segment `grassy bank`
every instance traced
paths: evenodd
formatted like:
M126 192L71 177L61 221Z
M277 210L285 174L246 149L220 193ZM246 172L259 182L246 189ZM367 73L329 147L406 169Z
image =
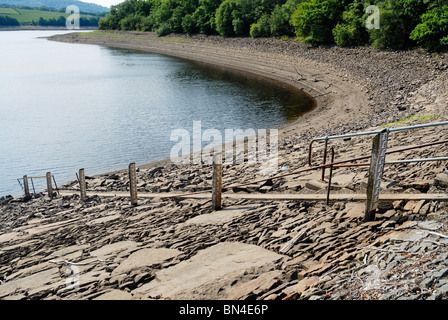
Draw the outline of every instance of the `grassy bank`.
M60 10L56 11L42 10L38 8L31 8L27 9L15 7L0 7L0 18L5 18L11 21L18 21L8 25L13 25L28 26L36 25L45 26L65 26L65 20L72 14ZM80 14L80 22L81 26L92 27L97 27L101 14L88 13Z

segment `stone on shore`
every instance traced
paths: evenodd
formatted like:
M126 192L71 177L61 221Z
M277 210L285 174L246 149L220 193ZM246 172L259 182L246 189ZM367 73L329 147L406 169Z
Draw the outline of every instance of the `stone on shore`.
M246 244L235 242L223 242L198 252L195 256L174 266L156 272L156 278L150 282L132 291L133 295L145 298L182 299L219 299L224 297L234 282L249 276L252 272L255 276L260 269L268 270L273 267L274 263L283 258L283 256L273 252L254 245Z

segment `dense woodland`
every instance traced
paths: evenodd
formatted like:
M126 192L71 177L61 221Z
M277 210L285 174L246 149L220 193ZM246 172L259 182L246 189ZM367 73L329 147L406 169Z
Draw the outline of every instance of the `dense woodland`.
M139 31L153 31L162 36L171 33L187 33L218 34L224 36L279 37L294 36L302 42L316 44L336 44L340 46L350 46L371 45L378 48L391 49L402 49L415 46L419 46L432 50L448 50L448 0L223 0L127 0L111 8L111 13L101 20L99 24L100 29L134 30ZM377 11L373 12L367 10L370 5L375 5L379 10L379 27L367 28L366 21L371 25Z

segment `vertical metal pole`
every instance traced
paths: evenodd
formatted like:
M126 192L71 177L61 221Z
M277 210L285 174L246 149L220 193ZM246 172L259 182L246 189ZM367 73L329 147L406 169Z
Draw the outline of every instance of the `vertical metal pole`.
M59 196L59 193L60 195L58 188L57 183L56 185L56 181L54 175L52 175L52 178L55 185L56 190Z
M380 187L383 171L386 153L388 138L388 131L385 129L380 133L375 136L372 143L372 151L367 188L367 201L366 205L364 221L373 221L375 218L375 212L378 206L378 200L380 191Z
M327 194L326 204L328 205L329 203L330 191L331 187L331 183L333 171L333 165L330 165L330 171L328 183ZM331 163L335 162L334 161L334 149L332 146L331 151Z
M26 196L29 196L30 195L28 181L27 175L25 175L23 176L24 186L24 191Z
M222 207L222 158L221 154L215 154L213 158L213 165L212 188L212 209L215 210L220 210Z
M136 170L135 163L131 163L129 166L129 174L130 188L131 204L133 205L137 205L137 185Z
M33 193L36 194L35 188L33 180L33 177L29 178L31 179L31 183L33 188Z
M53 191L51 177L51 173L49 172L46 173L47 189L49 198L52 199L53 197Z
M85 202L87 197L86 196L86 187L85 172L84 168L80 169L79 170L79 177L80 193L81 201Z
M327 150L328 143L328 139L329 138L325 137L325 141L324 150L323 160L322 164L324 165L326 164ZM324 181L325 181L325 167L326 166L322 167L322 173L321 180Z

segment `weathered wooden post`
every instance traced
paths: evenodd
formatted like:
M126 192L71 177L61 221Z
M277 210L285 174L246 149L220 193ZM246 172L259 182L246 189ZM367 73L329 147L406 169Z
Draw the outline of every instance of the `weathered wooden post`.
M135 163L131 163L129 166L129 174L130 188L131 204L133 205L137 205L137 187L136 168Z
M51 172L47 172L46 174L47 188L48 195L51 200L53 197L53 191L51 177Z
M213 165L212 188L212 209L215 210L220 210L222 207L222 155L220 154L214 154L213 159Z
M29 188L28 179L27 175L25 175L23 176L24 188L25 196L29 196L30 194Z
M86 195L86 187L85 172L84 168L80 169L79 170L79 177L80 193L81 201L85 202L87 198Z
M372 144L372 152L369 173L367 188L367 201L366 205L364 221L373 221L375 218L375 212L378 206L378 202L385 160L388 138L388 133L387 128L374 137Z

